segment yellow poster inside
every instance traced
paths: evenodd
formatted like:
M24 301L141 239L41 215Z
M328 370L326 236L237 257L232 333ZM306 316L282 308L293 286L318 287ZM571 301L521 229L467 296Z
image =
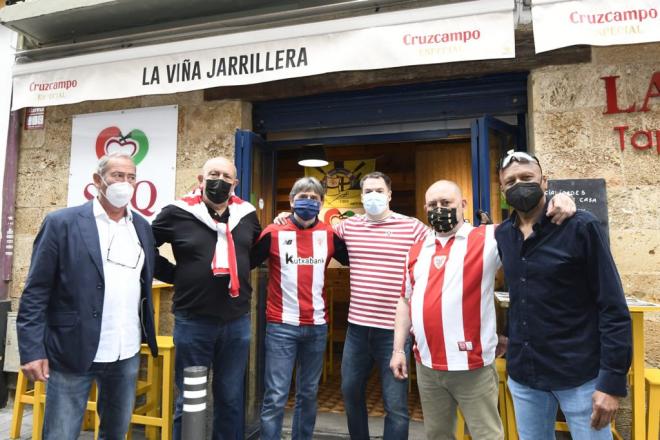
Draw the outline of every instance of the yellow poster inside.
M305 175L311 177L315 177L323 184L326 189L326 194L323 208L362 208L361 198L360 179L365 175L375 170L375 159L366 159L364 160L334 161L323 167L311 167L305 168Z

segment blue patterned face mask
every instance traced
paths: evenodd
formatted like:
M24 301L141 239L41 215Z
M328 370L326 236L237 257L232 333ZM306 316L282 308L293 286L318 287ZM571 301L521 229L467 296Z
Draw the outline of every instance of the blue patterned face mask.
M306 221L315 218L319 214L321 206L321 202L317 200L311 199L298 199L294 201L294 205L293 209L295 214L302 219Z

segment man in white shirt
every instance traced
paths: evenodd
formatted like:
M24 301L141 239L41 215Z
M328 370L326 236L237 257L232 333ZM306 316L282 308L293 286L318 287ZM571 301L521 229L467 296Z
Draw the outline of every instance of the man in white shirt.
M129 155L113 154L101 158L93 177L99 196L80 206L58 210L47 215L35 240L30 270L20 302L17 324L20 357L23 372L29 379L48 382L43 432L44 440L72 440L78 438L92 382L96 381L98 391L99 439L124 439L129 426L134 401L141 341L147 341L153 355L157 355L151 292L155 253L153 237L148 221L126 207L133 196L136 179L136 167Z

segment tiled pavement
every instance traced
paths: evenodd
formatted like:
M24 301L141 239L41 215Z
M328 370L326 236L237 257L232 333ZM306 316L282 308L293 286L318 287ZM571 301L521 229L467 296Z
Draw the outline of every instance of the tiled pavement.
M332 439L348 439L345 417L344 413L339 413L319 412L317 419L314 438L319 440ZM9 429L11 421L12 412L12 408L9 406L0 410L0 440L5 440L9 439ZM31 409L27 408L24 414L21 440L31 440L32 418ZM369 423L371 436L376 439L382 438L383 417L370 417ZM409 440L420 440L424 438L423 431L423 425L419 422L412 422ZM283 437L285 439L290 438L290 433L292 410L287 409L284 422ZM79 438L85 440L93 440L93 432L82 432ZM133 431L133 439L138 440L144 439L143 433L139 430Z
M8 440L13 409L13 405L9 405L6 407L0 409L0 440ZM24 411L20 440L27 440L32 439L32 414L31 407L28 405ZM94 435L93 431L83 431L78 439L87 440L94 440ZM135 440L144 440L143 429L135 429L132 434L132 438Z

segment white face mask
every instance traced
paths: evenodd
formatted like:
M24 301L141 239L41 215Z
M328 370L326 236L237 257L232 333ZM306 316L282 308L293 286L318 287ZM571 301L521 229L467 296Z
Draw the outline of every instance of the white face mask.
M126 206L130 201L132 197L134 192L134 188L130 183L126 182L120 182L114 183L109 185L102 179L107 186L105 193L101 192L111 205L117 208L122 208Z
M362 195L362 200L365 211L370 215L377 216L383 213L388 207L388 194L373 191Z

